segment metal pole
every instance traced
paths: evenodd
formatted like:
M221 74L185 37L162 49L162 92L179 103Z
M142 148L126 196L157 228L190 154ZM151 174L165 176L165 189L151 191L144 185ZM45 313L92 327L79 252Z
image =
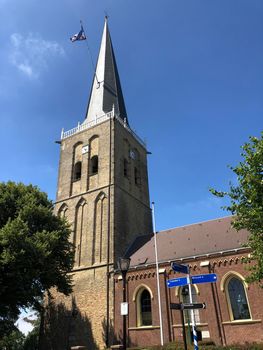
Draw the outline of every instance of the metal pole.
M155 251L156 269L157 288L158 300L159 311L160 329L160 337L161 345L162 347L164 343L163 338L163 334L162 315L161 303L160 292L160 288L159 273L158 256L157 243L156 234L155 217L154 206L154 202L152 202L152 213L153 223L154 239Z
M184 312L181 306L180 312L181 316L182 327L183 333L184 349L185 350L187 350L186 333L185 328L184 314ZM181 305L182 306L182 302Z
M187 320L188 330L188 342L191 346L192 341L191 340L191 330L189 316Z
M123 315L123 350L126 350L127 346L126 348L126 315ZM126 272L122 272L123 282L123 302L126 302Z
M198 345L196 329L195 324L194 310L192 308L191 310L191 316L192 328L193 336L194 346L194 350L198 350ZM191 281L191 277L189 271L189 266L188 269L188 273L187 278L188 276L188 281L189 297L191 305L193 303L192 292L191 285L192 287Z

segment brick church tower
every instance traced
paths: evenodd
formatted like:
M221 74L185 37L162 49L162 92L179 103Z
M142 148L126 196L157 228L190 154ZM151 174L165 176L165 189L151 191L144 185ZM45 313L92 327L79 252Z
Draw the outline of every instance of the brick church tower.
M97 65L92 86L85 120L75 128L66 132L62 131L58 183L55 211L58 215L65 216L72 226L72 241L75 246L75 263L73 271L74 291L71 301L74 297L74 306L90 325L90 331L95 343L101 348L111 341L111 330L114 324L113 315L113 280L112 273L116 265L117 258L122 256L129 245L137 235L152 232L152 225L151 212L149 205L149 196L147 166L147 153L145 144L130 128L126 111L114 54L106 18L105 22ZM68 347L77 345L87 346L85 338L85 327L74 325L70 320ZM67 298L56 299L64 302Z

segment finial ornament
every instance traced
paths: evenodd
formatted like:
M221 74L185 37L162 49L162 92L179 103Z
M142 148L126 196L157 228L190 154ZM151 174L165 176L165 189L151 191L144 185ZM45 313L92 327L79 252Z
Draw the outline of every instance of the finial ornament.
M105 17L105 21L107 21L109 17L107 12L108 11L104 10Z

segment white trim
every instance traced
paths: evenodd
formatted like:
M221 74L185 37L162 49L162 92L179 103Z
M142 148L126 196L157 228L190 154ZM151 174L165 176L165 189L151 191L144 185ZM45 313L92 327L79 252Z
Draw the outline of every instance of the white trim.
M178 297L180 296L179 292L181 291L179 290L183 287L181 286L177 287L175 287L175 296ZM199 295L200 295L200 292L197 286L198 285L192 284L192 287L194 287L196 291L196 294Z
M249 287L243 276L239 273L235 271L228 271L222 278L220 284L220 290L223 292L225 292L225 286L228 278L232 277L230 276L236 277L240 279L244 285L247 290Z
M137 286L134 291L133 294L133 295L132 299L135 303L137 298L138 292L142 289L147 289L150 294L152 300L153 298L153 294L151 290L148 286L144 284L141 284Z
M64 129L62 129L61 134L61 140L63 140L87 129L91 128L108 120L111 119L115 118L129 133L133 135L135 139L139 142L140 145L146 149L146 144L129 126L119 117L114 114L114 110L110 112L105 114L104 114L89 122L85 121L81 124L76 127L71 129L67 131L64 131Z

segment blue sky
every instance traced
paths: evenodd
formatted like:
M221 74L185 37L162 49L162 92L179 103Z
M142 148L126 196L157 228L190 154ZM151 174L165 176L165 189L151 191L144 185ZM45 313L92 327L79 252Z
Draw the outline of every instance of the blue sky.
M1 162L0 181L12 180L35 184L48 193L51 199L55 199L59 153L59 146L54 142L60 138L61 128L71 129L84 119L93 72L87 48L84 42L71 43L68 38L79 30L79 19L83 20L89 45L96 60L102 32L105 9L109 15L109 23L130 124L142 138L146 139L149 151L149 176L151 200L154 200L158 230L215 218L228 215L219 208L224 202L213 197L208 190L210 186L220 189L227 189L229 181L237 181L226 165L236 165L240 160L240 147L250 135L259 136L262 129L263 95L263 2L254 0L165 0L161 1L135 0L100 0L28 1L0 0L1 25L0 78L0 154Z

